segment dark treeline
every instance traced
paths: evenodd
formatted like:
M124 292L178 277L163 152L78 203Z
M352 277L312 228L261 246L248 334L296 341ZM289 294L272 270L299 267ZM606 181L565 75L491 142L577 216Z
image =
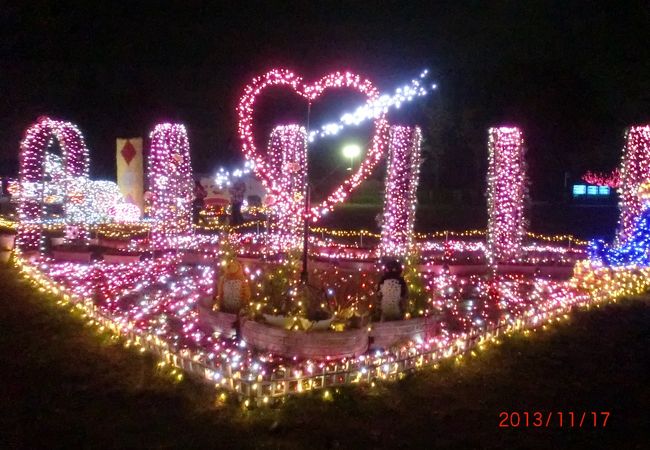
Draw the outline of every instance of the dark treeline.
M650 108L650 48L645 41L650 27L650 13L645 2L526 1L382 2L229 2L228 6L195 1L161 2L15 2L0 9L0 163L5 173L16 173L18 146L23 130L39 115L51 114L77 122L85 133L91 152L93 172L98 176L114 176L114 138L119 135L144 135L159 120L178 120L189 127L194 169L210 173L220 164L239 161L235 106L244 84L255 74L282 64L312 79L339 67L369 75L382 90L390 90L428 67L440 90L407 111L390 116L394 122L416 122L422 125L426 136L423 188L435 193L442 189L462 190L469 200L480 200L484 186L487 126L503 123L519 124L525 129L533 197L540 199L560 198L566 171L575 178L586 170L610 170L619 162L624 126L648 120ZM341 162L332 156L331 170ZM257 120L273 121L272 113Z

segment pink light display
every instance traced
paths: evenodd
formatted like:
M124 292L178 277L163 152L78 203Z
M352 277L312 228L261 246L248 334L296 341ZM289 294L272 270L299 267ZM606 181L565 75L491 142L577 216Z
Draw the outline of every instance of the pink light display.
M523 239L525 235L525 227L524 206L527 193L527 186L525 169L523 132L517 127L499 127L488 129L489 139L488 145L489 155L489 164L487 176L488 216L488 231L487 235L488 249L488 258L491 263L503 262L516 260L520 255Z
M377 100L380 96L379 92L368 79L363 79L358 75L348 72L336 72L325 76L312 84L304 84L301 77L286 69L274 69L256 78L246 87L243 95L240 99L237 110L239 117L239 134L242 141L242 149L247 159L254 162L255 171L271 194L276 196L281 194L281 188L274 176L276 171L268 157L259 153L254 142L253 115L256 100L263 90L270 86L284 86L291 89L311 103L317 100L327 89L338 88L346 88L353 89L365 95L368 100ZM374 133L366 157L357 170L338 187L321 203L311 208L310 215L314 222L323 214L347 198L351 191L370 175L380 161L385 147L385 140L384 135L388 126L385 116L385 112L380 112L374 122Z
M404 257L408 253L412 246L418 183L421 160L420 155L421 139L421 130L417 127L391 126L389 133L389 148L382 229L381 234L380 251L382 255Z
M620 172L618 169L614 169L611 173L607 174L591 172L592 171L588 171L580 178L586 183L599 186L607 186L614 189L619 187L621 182L620 179Z
M21 194L18 209L19 224L16 243L22 250L38 250L42 235L41 228L45 220L44 204L42 200L44 185L44 165L46 151L53 138L57 140L61 151L63 163L62 167L65 177L80 177L87 178L89 173L89 156L83 136L77 126L71 123L52 119L48 117L40 117L26 132L20 147L20 157L19 180L22 193L31 192L35 195L30 196ZM63 201L67 224L81 229L83 224L72 224L67 218L68 201ZM82 237L88 238L86 230L82 229Z
M178 239L189 234L192 230L191 215L191 205L193 198L193 186L190 161L188 136L184 125L167 123L157 125L151 134L151 147L149 159L149 186L153 196L152 205L152 212L153 224L151 234L152 248L159 250L172 248L176 246Z
M269 218L269 227L267 248L270 253L290 250L299 246L304 228L306 183L307 177L307 137L305 128L298 125L287 125L274 128L270 136L267 154L271 163L270 168L275 173L274 177L280 192L271 209L271 214Z
M617 240L622 243L634 228L635 222L641 213L643 201L638 196L639 187L650 179L650 125L629 127L624 135L626 140L621 167L621 177L619 191L619 199L620 216Z
M113 218L116 222L139 222L141 217L141 213L140 209L137 205L130 203L117 203L111 210Z
M335 383L371 383L375 380L395 379L399 373L437 362L444 358L459 357L476 345L480 347L504 333L544 326L566 316L574 307L588 305L593 301L586 292L567 282L544 279L530 280L518 275L510 275L487 280L483 277L460 278L452 275L440 277L428 271L423 274L431 297L431 305L440 317L440 332L387 349L369 352L355 358L331 359L297 359L280 357L270 352L254 351L242 341L218 338L200 329L196 307L199 299L212 294L214 272L209 266L179 266L166 259L141 261L136 263L111 265L99 262L91 265L57 262L48 258L26 259L19 254L16 263L23 273L42 289L60 297L59 303L84 311L89 321L103 331L107 329L124 337L126 344L148 349L161 358L162 364L182 368L221 388L230 390L243 399L251 399L262 404L290 393L300 393L300 387L289 391L281 387L294 384L310 386L309 390L328 387L325 383L316 384L317 379L336 373L344 377ZM258 272L246 270L252 282Z

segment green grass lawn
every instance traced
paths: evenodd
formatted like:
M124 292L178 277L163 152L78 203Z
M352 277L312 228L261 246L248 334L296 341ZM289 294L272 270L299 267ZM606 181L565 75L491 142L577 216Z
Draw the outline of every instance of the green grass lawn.
M579 314L545 332L532 333L530 337L514 336L460 364L446 363L437 369L427 368L397 383L370 388L340 389L332 401L322 401L321 394L298 397L279 407L245 411L237 405L214 406L214 393L207 386L186 380L175 384L168 375L159 374L152 358L135 353L86 327L82 319L74 316L22 282L12 269L0 268L0 374L1 416L0 445L23 448L135 447L154 448L409 448L647 448L648 436L650 312L650 299L632 299ZM610 411L607 428L498 428L500 411Z

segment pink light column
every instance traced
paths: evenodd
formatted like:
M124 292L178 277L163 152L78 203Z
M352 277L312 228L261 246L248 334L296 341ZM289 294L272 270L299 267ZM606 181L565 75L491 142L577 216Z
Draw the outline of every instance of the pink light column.
M267 244L267 253L285 252L299 247L304 229L306 183L307 177L307 136L305 128L298 125L276 126L271 133L268 148L269 169L273 174L274 182L278 187L278 191L268 223Z
M380 252L381 256L405 257L410 250L413 242L413 233L419 176L421 160L420 154L421 148L421 130L417 127L391 126L389 132L389 150L387 166L387 177L385 185L385 194L380 246Z
M524 212L525 200L528 193L524 155L525 151L522 131L518 128L506 126L488 129L489 164L487 176L488 216L487 242L488 246L488 259L491 264L516 260L520 255L526 227Z
M617 240L622 243L628 236L641 212L642 202L638 195L638 190L640 185L650 180L650 125L634 126L627 129L625 133L625 146L622 159L620 175L619 196L619 203L620 215Z
M149 188L152 193L152 205L151 214L153 221L151 236L152 249L159 250L176 248L182 239L190 235L192 230L191 213L191 206L193 198L193 185L189 149L189 142L185 125L165 123L156 126L151 134L151 144L149 159L149 170L148 174Z
M17 246L23 250L39 250L42 236L42 226L44 222L44 209L42 196L43 192L45 154L51 139L56 139L60 147L64 166L64 177L88 177L89 171L89 155L83 136L78 128L73 123L56 120L46 117L40 117L36 123L26 130L25 136L20 146L20 166L19 170L20 200L17 208L19 220L16 242ZM64 214L67 218L67 200L64 204ZM88 237L84 229L83 236ZM82 226L84 224L67 224Z

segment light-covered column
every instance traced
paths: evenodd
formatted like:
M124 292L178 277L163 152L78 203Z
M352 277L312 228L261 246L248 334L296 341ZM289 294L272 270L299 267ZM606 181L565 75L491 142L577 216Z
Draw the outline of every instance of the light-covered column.
M380 246L380 252L381 256L405 257L410 250L413 242L413 234L421 158L421 131L418 127L392 126L389 131L389 146L383 215Z
M625 146L622 159L620 184L618 189L620 214L617 240L620 244L629 236L641 212L642 202L638 194L639 187L644 183L650 180L650 125L629 127L625 132Z
M304 230L305 202L307 175L307 137L305 128L298 125L276 126L271 133L268 148L268 155L270 163L270 169L274 174L273 182L279 192L271 208L267 228L267 236L266 253L272 254L294 250L300 247Z
M526 230L526 222L524 212L528 190L524 155L525 151L523 135L522 131L516 127L503 126L496 128L489 128L488 135L489 164L487 176L488 220L487 240L488 246L488 260L490 264L515 261L521 254L521 249Z
M165 123L156 126L151 134L151 147L149 159L149 188L152 193L152 207L151 214L153 221L151 235L151 242L153 250L162 250L178 248L182 241L190 236L192 232L191 207L194 185L192 180L189 147L189 142L185 125Z

